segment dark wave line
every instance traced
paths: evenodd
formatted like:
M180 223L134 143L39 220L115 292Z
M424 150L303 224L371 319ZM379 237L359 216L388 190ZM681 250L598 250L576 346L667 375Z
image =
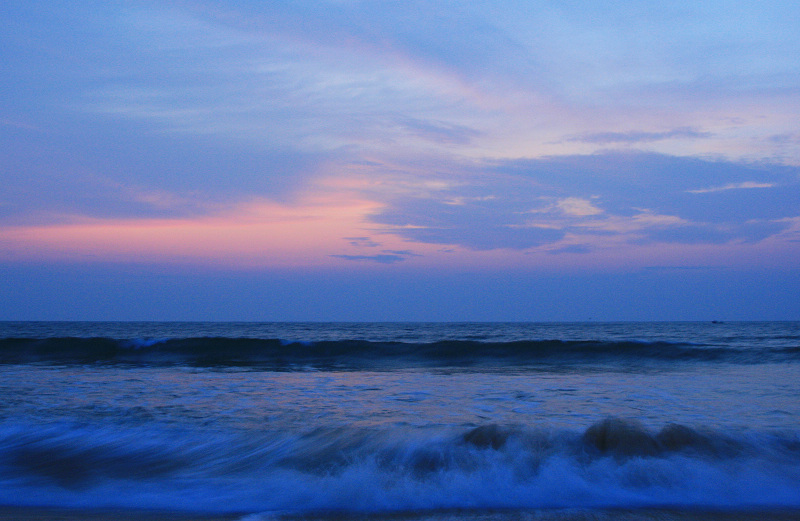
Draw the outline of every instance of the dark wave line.
M149 365L260 366L290 369L299 366L330 367L430 366L513 365L552 363L575 363L664 361L755 363L800 360L800 346L794 347L740 349L729 347L666 342L537 340L505 342L484 342L472 340L444 341L427 343L381 342L358 340L295 342L272 339L201 337L197 338L145 339L68 338L0 338L0 363L116 363Z

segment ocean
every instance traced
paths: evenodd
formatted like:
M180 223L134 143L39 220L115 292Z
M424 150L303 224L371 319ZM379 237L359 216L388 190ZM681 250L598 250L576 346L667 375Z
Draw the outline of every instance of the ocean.
M672 323L296 323L0 322L0 519L47 519L46 512L60 511L58 519L212 519L524 519L800 519L800 322Z

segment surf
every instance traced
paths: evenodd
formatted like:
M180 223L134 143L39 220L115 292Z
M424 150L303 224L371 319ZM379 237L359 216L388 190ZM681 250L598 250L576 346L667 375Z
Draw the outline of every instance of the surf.
M90 505L96 508L163 508L206 511L339 511L352 513L448 509L502 509L691 507L695 508L800 507L796 484L800 481L800 440L797 433L728 432L687 425L668 424L651 430L632 420L609 418L575 431L534 426L487 424L474 426L353 428L346 426L315 426L299 432L272 431L241 433L211 430L193 431L163 427L136 428L113 425L64 424L47 426L0 425L0 501L4 504L70 507Z

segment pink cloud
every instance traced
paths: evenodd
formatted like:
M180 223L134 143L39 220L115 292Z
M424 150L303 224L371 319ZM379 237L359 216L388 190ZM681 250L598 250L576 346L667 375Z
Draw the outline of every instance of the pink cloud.
M327 254L341 247L341 237L360 227L366 214L377 209L377 204L356 198L313 197L291 206L264 201L256 201L238 206L224 213L196 218L158 219L111 219L79 218L70 223L36 226L16 226L0 228L0 239L10 256L30 259L144 261L191 262L240 266L311 266L327 262Z

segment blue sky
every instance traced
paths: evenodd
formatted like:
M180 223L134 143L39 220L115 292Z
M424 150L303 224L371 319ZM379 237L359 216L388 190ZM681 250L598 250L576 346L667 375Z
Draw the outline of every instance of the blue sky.
M0 80L0 184L0 319L399 320L645 320L800 319L800 34L800 7L791 2L477 2L409 2L338 0L311 2L20 2L11 0L0 7Z

